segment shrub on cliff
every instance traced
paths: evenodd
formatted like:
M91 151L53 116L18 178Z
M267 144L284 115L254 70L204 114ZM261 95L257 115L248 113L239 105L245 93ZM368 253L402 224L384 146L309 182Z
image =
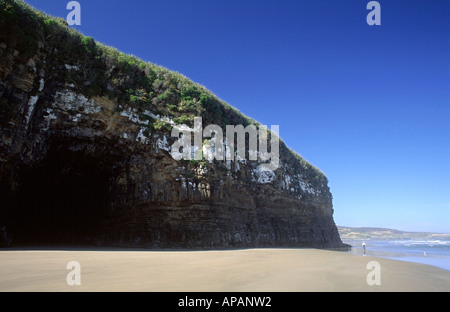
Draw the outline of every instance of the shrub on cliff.
M38 42L40 35L40 17L37 13L24 3L10 0L0 0L0 29L2 30L0 33L0 42L8 42L11 46L13 48L19 51L19 58L22 62L26 62L29 58L35 54L38 48Z

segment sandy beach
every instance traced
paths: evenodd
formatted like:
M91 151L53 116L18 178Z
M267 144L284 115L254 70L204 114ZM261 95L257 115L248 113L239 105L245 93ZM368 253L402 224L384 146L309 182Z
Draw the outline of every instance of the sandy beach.
M93 249L88 250L0 250L0 291L53 291L57 292L88 291L100 291L203 292L228 291L232 292L251 291L272 291L276 292L309 291L450 291L450 272L442 269L426 265L366 256L358 256L343 252L311 249L259 249L212 251L154 251ZM66 279L71 270L66 268L67 262L76 261L80 264L80 286L68 286ZM374 271L366 268L369 261L377 261L380 265L380 285L367 285L367 275Z

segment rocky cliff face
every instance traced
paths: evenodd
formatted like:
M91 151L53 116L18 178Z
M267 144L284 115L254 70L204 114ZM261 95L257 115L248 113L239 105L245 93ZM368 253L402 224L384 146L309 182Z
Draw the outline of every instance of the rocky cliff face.
M174 124L185 123L192 126L193 116L202 116L205 124L257 124L185 77L106 47L67 28L63 21L49 17L18 2L2 0L0 30L0 224L6 227L15 244L90 244L102 246L133 246L155 248L218 248L288 246L309 247L341 247L342 243L333 220L332 197L323 174L280 143L280 167L274 172L261 172L258 161L175 161L170 154L173 139L169 133Z

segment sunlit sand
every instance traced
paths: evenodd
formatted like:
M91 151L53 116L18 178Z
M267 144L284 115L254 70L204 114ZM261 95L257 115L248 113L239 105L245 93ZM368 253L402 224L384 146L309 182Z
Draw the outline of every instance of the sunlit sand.
M152 251L91 249L92 250L8 250L0 251L0 291L175 291L183 292L228 291L403 291L450 291L450 272L431 266L373 257L359 256L343 252L311 249L259 249L212 251ZM68 286L66 279L71 271L66 268L69 261L76 261L80 263L81 286ZM377 261L380 265L380 285L368 285L367 277L371 272L366 265L371 261Z

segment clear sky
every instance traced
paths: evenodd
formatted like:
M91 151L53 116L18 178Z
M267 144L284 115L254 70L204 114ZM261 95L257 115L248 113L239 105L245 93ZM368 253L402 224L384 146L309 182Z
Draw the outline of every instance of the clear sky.
M263 124L280 126L280 135L287 145L323 171L327 175L334 200L335 220L338 225L391 227L404 230L450 232L450 0L381 0L381 26L369 26L366 22L368 0L79 0L81 7L81 32L117 49L178 72L205 86L222 99ZM25 0L29 4L54 16L67 17L66 0Z

